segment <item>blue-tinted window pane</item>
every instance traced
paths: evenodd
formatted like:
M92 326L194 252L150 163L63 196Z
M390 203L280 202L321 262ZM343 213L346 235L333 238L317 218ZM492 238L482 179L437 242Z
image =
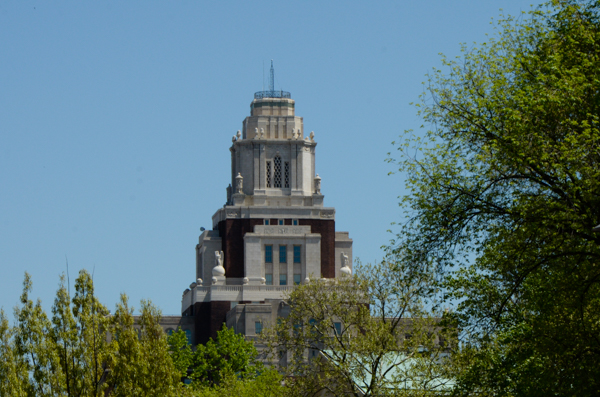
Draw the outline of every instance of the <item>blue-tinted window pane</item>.
M185 330L186 340L187 338L187 343L191 345L192 343L192 335L191 330Z
M298 220L296 219L294 219L292 224L294 225L298 225Z
M262 323L260 321L256 321L255 324L255 334L257 335L261 333L262 333Z
M269 225L269 219L265 219L264 221L264 225Z
M301 275L299 274L294 274L293 279L295 285L299 285L301 282Z
M340 322L334 322L334 324L336 335L341 335L342 331L342 326Z
M294 263L301 263L301 246L294 246L293 249L293 254L294 258L293 259Z
M273 275L271 274L266 274L265 277L266 283L265 281L266 285L273 285Z
M280 245L279 248L279 262L282 263L287 263L287 246L285 245Z
M273 249L272 245L266 245L265 248L265 262L268 263L272 263L273 260L272 259L273 256L272 247Z
M287 275L285 274L280 274L280 285L287 285Z
M278 221L279 226L280 225L284 225L284 221L285 220L281 219L279 220Z

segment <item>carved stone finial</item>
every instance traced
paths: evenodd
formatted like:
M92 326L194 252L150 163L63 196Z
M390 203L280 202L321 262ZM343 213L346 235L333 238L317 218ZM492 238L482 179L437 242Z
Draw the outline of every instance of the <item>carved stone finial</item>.
M304 284L309 284L310 282L310 278L308 277L306 277L304 281Z
M241 135L242 135L240 130L238 130L236 136L238 140L241 139Z
M259 133L258 128L255 128L255 134L254 139L258 139L259 137Z
M225 270L223 266L223 251L215 251L215 255L216 265L212 270L213 278L214 280L214 277L225 276Z
M236 140L236 136L234 136L236 135L232 136L232 142L235 142Z
M241 175L241 173L238 173L238 174L235 179L236 179L236 190L238 194L241 194L243 189L243 178Z
M265 285L266 284L266 280L264 277L260 279L260 281L261 285Z
M196 285L202 286L203 284L203 280L200 278L198 278L196 282L198 284Z
M263 139L264 139L264 130L262 127L260 130L260 138Z
M311 131L310 135L309 136L310 140L313 141L314 141L314 131Z
M315 178L314 179L314 184L315 192L316 194L320 194L321 190L321 179L318 174L317 174Z
M297 135L295 131L295 130L292 129L292 138L295 139L296 139Z
M300 129L298 129L297 134L297 138L298 140L302 138L302 133Z
M248 277L244 277L242 280L243 285L247 285L249 284L249 280Z

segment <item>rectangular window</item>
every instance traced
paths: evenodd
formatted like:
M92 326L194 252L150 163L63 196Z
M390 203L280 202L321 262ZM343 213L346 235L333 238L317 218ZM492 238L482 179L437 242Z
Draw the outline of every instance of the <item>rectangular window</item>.
M281 188L282 186L282 161L280 156L275 156L273 160L274 164L273 181L273 187L277 188Z
M298 225L298 221L299 220L295 219L292 221L292 225L297 226Z
M290 169L289 162L285 162L284 165L284 186L285 188L289 188L290 186Z
M336 335L341 335L342 331L342 326L341 322L334 322L334 326Z
M264 219L264 225L269 225L270 224L269 219Z
M299 285L301 282L301 274L295 274L294 273L293 278L294 285Z
M301 246L294 246L293 249L293 263L301 263Z
M285 245L280 245L279 248L279 262L282 263L287 263L287 246Z
M267 161L266 164L266 183L268 188L270 188L272 185L272 170L271 161Z
M287 285L287 275L285 274L280 274L280 283L278 284L283 285Z
M258 321L256 321L255 324L255 334L258 335L262 333L262 322Z
M265 284L268 285L273 285L273 275L271 274L266 274L265 277Z
M284 220L283 219L279 219L278 221L278 225L284 225Z
M272 253L273 246L271 245L265 245L265 263L272 263L273 261L272 256L273 258L273 251Z

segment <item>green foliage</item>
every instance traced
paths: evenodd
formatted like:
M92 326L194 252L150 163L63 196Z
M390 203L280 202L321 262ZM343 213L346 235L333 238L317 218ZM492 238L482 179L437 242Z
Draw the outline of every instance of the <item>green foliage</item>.
M501 395L598 395L600 387L600 236L591 231L600 221L600 115L600 3L561 0L552 2L547 9L534 10L522 19L506 18L498 24L498 33L480 46L465 51L462 60L443 59L445 71L433 70L418 110L430 129L422 137L407 131L399 147L402 157L395 161L406 175L410 194L402 199L410 217L391 250L405 263L414 263L436 275L450 302L458 302L453 317L463 332L463 356L455 356L459 368L457 392Z
M236 376L230 374L222 378L222 383L213 387L203 386L197 387L193 394L196 397L276 397L285 396L287 391L282 384L282 377L276 370L265 368L262 373L254 378L248 379L241 379Z
M405 388L424 394L444 390L447 361L440 357L450 349L451 333L441 327L436 313L427 309L431 306L431 275L416 268L407 266L388 257L384 262L373 266L355 266L356 275L338 280L315 280L297 287L286 300L289 311L274 328L265 331L265 337L271 349L271 358L289 376L290 394L301 396L310 396L325 392L337 396L378 396L396 393ZM445 336L446 343L436 344L436 337Z
M27 379L28 375L26 365L23 357L19 357L16 352L16 348L13 336L15 331L10 326L3 310L0 313L0 396L7 396L22 397L27 396Z
M188 368L191 368L193 361L193 353L189 344L185 333L181 328L177 331L168 336L167 341L171 358L180 377L183 378L187 377Z
M255 377L264 370L262 364L257 360L258 352L251 341L246 341L243 335L237 334L231 329L223 325L223 328L217 332L217 338L213 342L212 338L204 345L197 345L193 358L192 373L190 377L193 381L195 385L200 385L209 387L222 384L224 380L231 377L235 377L241 379L251 379Z
M11 328L2 310L0 314L0 396L79 396L83 397L112 396L171 396L180 395L182 391L180 376L169 354L166 337L159 324L160 312L148 302L143 301L138 332L134 326L133 310L128 305L126 296L122 296L114 316L110 316L108 310L96 300L91 276L83 269L75 281L75 295L71 298L63 276L60 281L50 320L43 310L40 301L34 303L29 297L32 285L30 276L26 273L20 307L15 308L15 325Z

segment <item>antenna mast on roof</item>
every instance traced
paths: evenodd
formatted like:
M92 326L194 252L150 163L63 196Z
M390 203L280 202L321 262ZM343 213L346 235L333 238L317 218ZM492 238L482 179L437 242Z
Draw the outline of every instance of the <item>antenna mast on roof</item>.
M273 60L271 60L270 76L269 87L269 91L273 92L274 90L274 73Z
M291 97L290 93L286 91L278 90L280 91L275 91L274 86L274 71L273 60L271 60L271 64L269 80L269 86L267 91L264 90L264 62L263 65L263 91L256 92L254 96L255 99L274 98L283 98L290 99Z

